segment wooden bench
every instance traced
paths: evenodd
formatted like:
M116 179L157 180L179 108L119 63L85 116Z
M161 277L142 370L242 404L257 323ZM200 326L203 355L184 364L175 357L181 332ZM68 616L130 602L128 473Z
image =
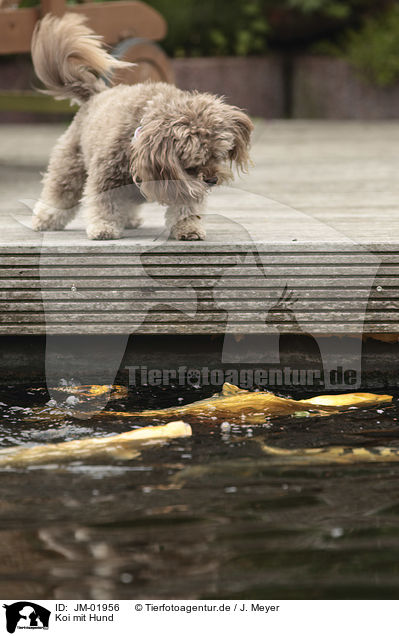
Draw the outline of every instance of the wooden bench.
M106 43L114 47L112 51L116 56L137 64L137 68L118 74L118 81L133 84L149 79L156 81L175 82L172 67L165 53L156 43L166 35L167 27L165 20L156 10L139 1L97 2L86 2L74 5L67 5L65 0L42 0L38 7L24 8L0 8L0 54L15 54L29 52L33 30L38 20L48 12L60 16L66 11L86 15L90 26L97 33L103 36Z

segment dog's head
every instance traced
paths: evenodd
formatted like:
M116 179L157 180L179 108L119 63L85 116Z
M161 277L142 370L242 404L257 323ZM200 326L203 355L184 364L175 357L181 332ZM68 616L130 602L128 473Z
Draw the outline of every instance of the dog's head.
M161 94L153 99L146 108L138 135L132 140L131 171L133 179L148 200L154 200L166 205L187 205L201 202L211 186L226 182L232 178L232 163L235 162L238 168L245 170L248 166L250 137L253 127L252 123L248 116L238 108L225 104L221 98L204 93L176 91L166 97Z

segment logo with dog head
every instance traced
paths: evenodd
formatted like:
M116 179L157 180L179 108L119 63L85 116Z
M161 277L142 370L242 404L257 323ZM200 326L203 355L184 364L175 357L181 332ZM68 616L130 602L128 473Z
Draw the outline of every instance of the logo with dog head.
M8 605L4 604L3 606L6 611L6 626L8 633L13 634L16 629L48 629L49 621L51 612L47 609L35 603L28 601L21 601Z

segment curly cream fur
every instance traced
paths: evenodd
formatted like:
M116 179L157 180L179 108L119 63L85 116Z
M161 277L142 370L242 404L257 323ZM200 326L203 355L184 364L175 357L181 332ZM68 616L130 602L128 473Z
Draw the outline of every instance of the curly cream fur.
M110 55L104 50L101 37L94 34L92 30L85 25L87 18L81 15L69 13L61 19L51 15L46 15L36 26L32 37L31 50L32 58L36 74L47 88L46 93L52 95L57 99L63 99L70 98L72 102L81 103L88 100L92 95L105 89L106 85L103 78L111 75L114 70L132 66L132 64L118 60Z
M72 123L53 149L44 179L41 198L34 211L33 226L36 230L60 230L71 220L81 201L87 218L87 234L90 239L113 239L122 237L124 227L136 227L139 223L138 207L145 199L157 201L167 207L166 224L172 238L180 240L200 240L206 238L200 216L210 185L224 183L232 178L231 163L235 162L239 168L246 169L252 124L247 115L238 108L225 104L221 98L208 94L184 91L163 83L148 83L131 86L121 84L108 89L98 76L110 70L111 62L91 32L71 15L67 14L62 18L45 18L35 34L33 45L35 69L42 80L57 97L75 98L82 104ZM139 126L139 135L133 135Z

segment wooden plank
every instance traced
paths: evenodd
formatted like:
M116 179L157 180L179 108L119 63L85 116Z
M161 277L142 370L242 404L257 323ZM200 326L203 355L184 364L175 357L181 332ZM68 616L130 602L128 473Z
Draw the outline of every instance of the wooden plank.
M42 17L47 13L51 13L52 15L61 16L65 13L66 9L66 4L65 0L40 0L41 12Z
M86 312L97 311L108 312L124 311L127 315L133 311L139 311L159 305L169 306L172 301L173 308L179 308L184 312L188 308L190 300L184 299L169 298L166 296L158 298L154 297L146 299L138 297L125 301L112 301L90 302L86 300L73 300L69 299L65 302L44 300L44 306L47 314L58 311L70 312L82 311ZM306 312L328 312L332 314L337 313L339 307L342 314L364 312L366 305L368 312L380 312L380 318L387 316L388 312L399 311L399 299L384 302L378 301L361 302L343 301L339 299L333 301L308 300L296 301L294 305L295 315ZM274 298L250 301L239 299L232 301L218 301L198 299L198 310L204 311L226 311L233 313L238 311L243 312L269 312L273 316L278 314L272 308L278 297ZM0 314L7 312L18 312L43 311L43 302L37 302L25 300L21 302L0 302Z
M0 300L0 311L11 311L40 310L44 302L47 311L65 310L69 308L73 311L80 307L86 311L90 308L97 310L129 310L130 308L160 304L168 305L172 303L174 307L179 305L184 309L190 301L181 293L171 295L164 292L155 292L146 296L135 294L124 300L119 295L114 298L100 299L89 299L79 296L74 298L66 296L62 299L34 299L20 298L16 300L8 297L6 301ZM399 306L399 299L385 300L370 300L366 297L360 300L349 301L338 298L329 299L305 298L298 297L292 305L288 305L289 310L295 308L295 311L336 310L338 305L345 311L361 311L365 306L376 311L396 310ZM212 309L221 307L226 310L271 310L276 305L280 295L276 293L273 297L262 297L250 300L243 294L241 298L237 296L233 299L227 299L223 296L219 296L215 299L209 296L205 298L195 297L199 307Z
M48 255L45 249L41 255L1 255L1 267L10 266L68 266L72 265L95 266L120 266L143 265L147 266L162 265L196 266L203 265L207 266L212 265L225 266L245 263L244 258L253 266L253 254L241 258L240 253L228 253L209 254L205 251L201 253L180 253L176 254L143 252L142 254L129 253L123 254L112 254L97 253ZM330 265L336 267L341 267L345 265L368 265L373 266L383 259L370 254L346 253L341 255L335 252L326 254L308 253L300 253L276 254L257 252L256 255L264 266L291 266L296 268L315 265L320 266ZM399 253L389 255L389 265L399 265Z
M61 278L57 277L15 278L8 277L0 279L0 289L56 289L64 288L76 292L83 289L145 288L150 285L157 289L161 283L164 290L168 287L191 288L213 288L217 281L212 277L208 278L186 277L182 278L168 277L157 278L143 277L125 277L111 276L107 278L81 278L73 276ZM333 279L327 278L313 277L310 282L308 277L287 278L283 277L263 277L247 279L243 277L230 277L224 281L223 289L275 289L282 290L286 283L290 289L297 290L328 289L341 289L344 284L346 289L363 290L370 290L374 288L376 293L381 293L388 290L399 290L399 280L395 277L389 278L379 277L375 278L372 286L368 277L359 277L354 280L349 280L337 277Z
M9 278L17 276L21 278L66 278L75 277L81 279L97 277L101 278L109 276L118 277L145 277L164 278L169 277L176 278L193 277L204 278L217 278L222 276L226 278L258 279L263 278L305 278L310 279L323 276L330 279L337 280L341 278L360 279L368 280L370 276L374 276L376 269L375 265L327 266L321 266L262 267L244 264L228 266L213 264L194 267L189 265L185 267L180 265L170 266L122 266L118 268L113 265L96 267L87 265L86 267L72 265L68 267L46 266L28 268L23 265L12 268L0 266L0 279ZM394 276L397 281L399 276L399 265L388 266L384 265L380 270L380 277Z
M0 54L11 54L29 52L31 40L35 24L40 17L40 10L37 6L30 8L8 9L0 9L0 31L1 35L0 42Z
M91 2L80 5L68 5L68 12L83 14L88 17L88 24L97 34L102 35L107 43L113 44L129 37L141 37L156 41L163 39L167 31L166 23L163 17L154 9L143 2L118 0L117 2L103 2L99 3Z
M0 334L27 335L57 335L61 334L76 335L121 335L134 333L154 335L167 333L171 335L221 334L236 334L241 335L250 333L259 334L276 333L275 329L266 330L264 326L251 323L230 324L222 323L168 323L166 332L166 326L157 322L114 324L105 325L101 323L80 325L74 325L67 322L63 324L21 324L18 322L0 326ZM334 334L347 336L352 335L359 335L359 331L351 331L352 325L347 323L334 325L329 324L321 325L317 323L308 323L306 332L313 336ZM392 334L394 329L381 330L380 325L367 325L367 333L376 333L381 334L384 330ZM293 329L292 325L279 325L278 332L292 334L304 332Z
M136 302L154 299L154 295L167 301L180 299L184 300L185 292L181 289L155 287L150 290L146 287L127 289L80 289L77 293L71 289L51 290L9 289L5 291L0 291L0 302L6 301L10 303L42 301L50 303L59 301L82 302L97 300L114 302L115 301L133 300ZM367 289L349 290L343 288L327 290L301 290L298 302L303 302L324 304L333 300L338 300L343 303L349 302L355 306L358 302L364 304L365 300L378 306L383 303L398 300L398 296L386 291L382 293L372 289L371 294ZM221 295L224 302L259 302L276 301L280 296L280 289L262 291L244 288L235 290L224 289ZM211 302L213 297L212 290L202 289L195 290L198 299L202 302Z
M139 309L118 312L114 310L108 312L103 309L96 311L74 311L70 308L65 314L65 310L59 312L53 311L39 312L26 311L18 313L18 322L27 323L43 322L45 317L46 323L77 323L82 325L92 322L98 322L102 324L113 323L126 323L149 320L159 323L181 322L188 323L204 323L225 322L227 313L221 309L208 312L197 311L192 319L184 311L180 312L164 309L160 311L153 310L143 311ZM295 312L294 317L289 313L274 313L270 321L271 331L279 323L292 325L296 323L302 327L307 324L341 324L362 325L363 321L374 324L380 322L382 313L372 312L334 311L328 310L324 312L309 311L305 312ZM232 322L265 325L265 320L259 316L259 309L251 312L231 311ZM383 323L398 322L399 318L399 312L383 312ZM4 312L1 317L1 323L14 322L16 318L16 312Z
M0 215L0 226L2 233L0 240L0 250L3 255L39 256L56 255L63 257L84 255L89 257L98 255L121 256L147 255L151 256L162 255L240 255L253 254L277 256L302 255L311 257L357 255L362 259L390 259L391 255L399 255L399 242L386 236L384 241L364 241L354 242L350 240L332 241L328 238L310 241L302 239L295 242L291 242L275 235L267 238L262 234L252 242L244 239L240 241L225 233L222 237L210 226L212 237L208 237L206 241L190 242L189 250L185 241L168 240L163 235L163 214L161 209L156 216L146 211L146 224L157 223L157 231L150 233L149 228L144 227L129 231L125 237L119 240L112 240L104 242L90 241L86 237L81 224L78 228L71 226L65 231L42 233L34 233L27 227L22 241L11 228L5 217ZM24 222L30 221L30 217L25 215ZM319 230L324 230L323 225Z

